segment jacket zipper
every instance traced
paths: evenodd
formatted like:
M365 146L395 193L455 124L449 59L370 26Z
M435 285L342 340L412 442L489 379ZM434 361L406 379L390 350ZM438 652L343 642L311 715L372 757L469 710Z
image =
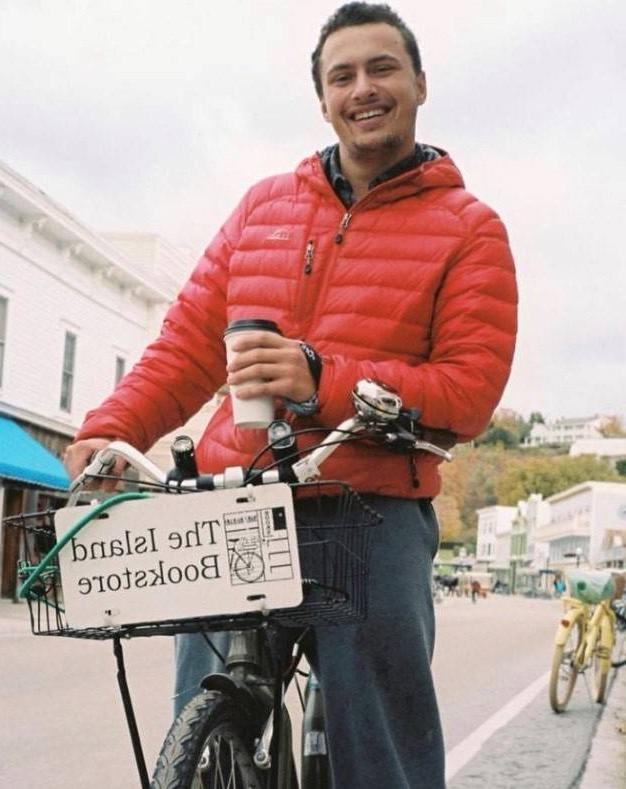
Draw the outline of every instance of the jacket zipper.
M352 214L348 211L343 217L340 224L338 232L335 237L335 243L339 245L343 242L344 237L347 231L349 225L352 218Z
M313 271L313 266L315 250L315 242L311 239L307 244L304 258L305 262L304 269L304 275L310 275Z
M315 253L315 241L312 239L307 242L304 257L303 274L299 288L299 292L296 307L296 314L301 324L307 320L307 316L311 306L311 300L309 294L314 269Z

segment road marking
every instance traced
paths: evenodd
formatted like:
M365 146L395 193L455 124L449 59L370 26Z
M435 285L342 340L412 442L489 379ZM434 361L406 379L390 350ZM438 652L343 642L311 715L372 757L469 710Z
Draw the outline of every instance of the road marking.
M546 672L513 698L503 707L489 718L470 735L446 754L446 782L451 780L480 750L488 739L499 729L508 723L536 698L538 694L548 683L550 672Z

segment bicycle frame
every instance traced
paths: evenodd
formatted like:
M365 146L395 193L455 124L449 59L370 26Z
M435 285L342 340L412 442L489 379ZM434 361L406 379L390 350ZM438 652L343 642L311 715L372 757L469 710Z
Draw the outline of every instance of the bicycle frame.
M555 646L564 646L572 626L579 619L582 629L582 637L577 650L573 657L573 667L579 672L584 671L590 664L599 639L599 648L603 651L599 656L603 658L609 658L612 651L615 616L610 606L610 601L604 600L594 607L575 598L564 596L563 600L567 608L565 615L562 619L555 637Z

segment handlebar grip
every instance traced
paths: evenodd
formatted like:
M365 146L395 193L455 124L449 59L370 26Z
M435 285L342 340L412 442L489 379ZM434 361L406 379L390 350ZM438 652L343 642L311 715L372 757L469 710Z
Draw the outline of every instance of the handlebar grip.
M215 475L211 474L204 474L196 477L195 480L196 484L196 488L199 490L211 491L216 489L215 484Z

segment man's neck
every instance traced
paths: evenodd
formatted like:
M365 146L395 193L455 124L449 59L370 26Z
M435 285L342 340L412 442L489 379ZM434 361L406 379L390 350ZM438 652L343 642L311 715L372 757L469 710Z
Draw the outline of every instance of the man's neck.
M355 158L339 143L339 150L341 169L343 174L351 184L356 201L360 200L369 190L369 184L378 176L411 154L413 146L407 151L403 150L390 151L387 156L384 152L378 151L370 157L366 156Z

